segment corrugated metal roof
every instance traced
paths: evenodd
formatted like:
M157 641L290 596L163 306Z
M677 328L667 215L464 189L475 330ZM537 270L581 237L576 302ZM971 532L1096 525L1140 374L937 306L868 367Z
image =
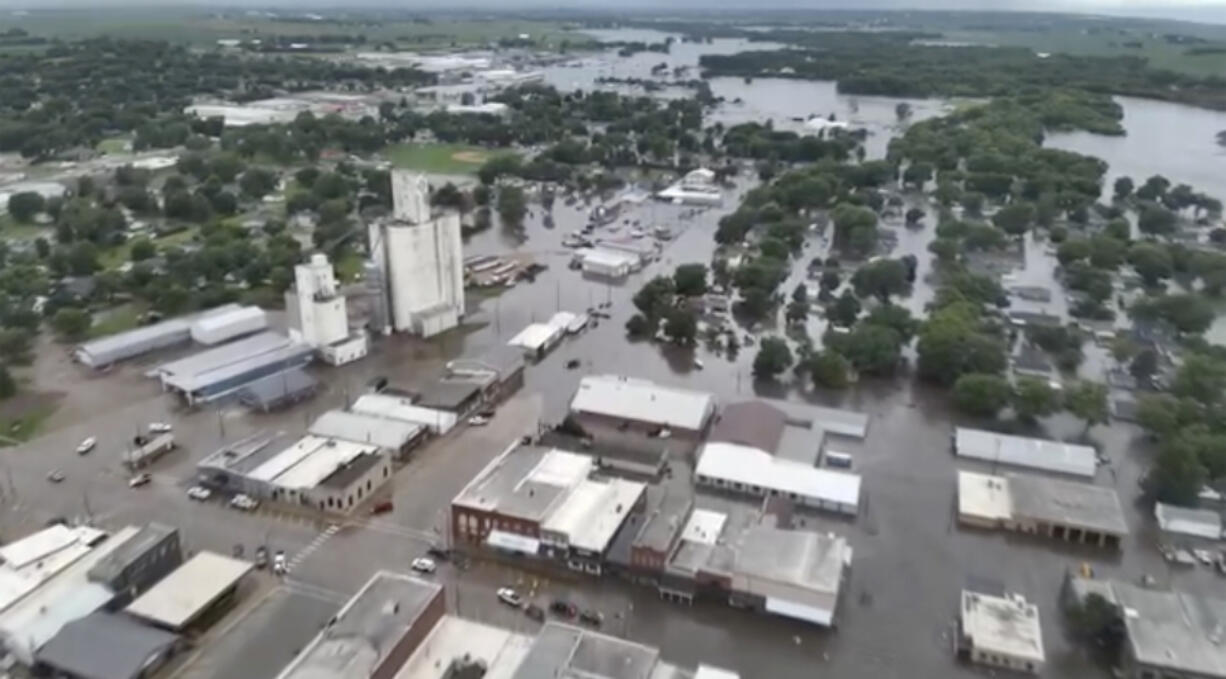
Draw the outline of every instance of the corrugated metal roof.
M662 386L647 380L607 375L583 377L571 404L571 412L586 413L695 431L701 430L714 412L715 400L711 394Z
M176 641L177 637L173 634L138 623L126 616L95 613L65 625L55 637L37 652L38 661L79 679L133 679L140 677L150 659L167 651Z
M254 357L283 348L291 344L289 338L274 332L265 332L250 337L199 352L184 358L161 365L155 370L169 381L188 383L206 373L219 370L227 366L246 361Z
M1161 529L1165 532L1203 538L1216 541L1222 539L1222 523L1220 515L1213 511L1181 507L1159 502L1155 504L1155 516Z
M1054 441L1008 435L978 429L956 428L955 447L957 456L1009 465L1093 478L1097 467L1096 453L1091 447Z
M858 475L821 469L778 458L755 448L733 444L715 442L707 444L703 447L695 473L700 476L767 489L773 489L786 496L790 494L847 507L858 507L861 481Z
M458 419L455 413L416 406L407 399L381 394L369 394L359 397L349 409L354 412L395 419L422 425L439 434L446 433L454 427Z
M319 436L336 438L379 446L391 450L398 450L418 435L424 429L421 425L404 421L360 413L332 410L318 417L309 429L309 433Z

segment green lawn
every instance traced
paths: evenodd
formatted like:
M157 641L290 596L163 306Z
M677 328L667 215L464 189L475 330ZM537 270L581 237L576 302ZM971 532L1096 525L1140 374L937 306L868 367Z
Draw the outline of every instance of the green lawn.
M128 303L117 307L108 311L105 318L94 323L89 330L88 337L92 339L105 336L132 329L139 325L140 319L145 310L144 304Z
M358 279L363 270L365 260L360 254L346 249L346 252L336 261L335 266L336 274L342 283L352 282Z
M426 144L406 143L389 147L384 154L398 167L436 174L447 174L458 175L475 173L489 158L501 152L478 147L456 144Z
M45 421L55 413L58 408L57 402L48 402L37 406L16 417L0 417L0 447L5 447L29 441L39 434Z
M122 153L127 150L127 146L130 140L125 137L115 137L101 140L95 149L102 153L111 154Z
M53 237L53 232L50 227L34 224L18 224L8 213L0 214L0 238L8 240L33 240L40 236Z
M125 262L130 260L131 239L122 244L102 252L99 256L99 262L103 269L109 270L118 268ZM196 233L196 228L190 228L167 235L161 238L154 238L152 243L160 249L167 247L181 245L192 240Z

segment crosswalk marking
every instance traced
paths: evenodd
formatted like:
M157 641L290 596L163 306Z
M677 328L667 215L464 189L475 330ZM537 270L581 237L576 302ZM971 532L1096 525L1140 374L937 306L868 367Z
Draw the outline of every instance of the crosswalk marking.
M339 524L330 524L326 529L316 536L314 540L292 557L287 564L287 572L291 571L314 552L318 549L340 530Z
M338 605L344 605L350 599L348 595L313 584L287 577L283 582L285 589L292 593L302 595Z
M352 522L355 526L403 538L431 543L437 543L442 541L442 536L435 532L423 530L379 520L367 520Z

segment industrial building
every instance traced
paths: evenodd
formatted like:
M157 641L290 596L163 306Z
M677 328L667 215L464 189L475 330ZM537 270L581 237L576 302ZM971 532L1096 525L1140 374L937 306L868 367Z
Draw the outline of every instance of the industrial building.
M811 465L780 458L758 448L730 443L714 442L702 446L695 472L695 484L715 489L764 497L782 497L798 505L828 510L854 517L859 511L861 480L858 475L817 468Z
M92 368L99 369L160 349L188 343L192 338L193 324L205 320L214 315L227 315L241 308L238 304L228 304L194 315L165 320L158 323L141 327L82 343L76 348L74 355L77 361Z
M252 381L238 392L238 399L243 405L266 413L290 406L313 397L318 390L318 382L301 369L290 369Z
M310 435L287 446L278 434L262 433L225 446L199 462L196 470L203 485L232 493L240 492L255 498L311 507L321 511L347 513L378 490L391 476L391 458L379 445Z
M181 645L179 638L174 634L138 623L128 616L98 612L68 623L46 644L36 654L36 670L61 679L147 679L163 667Z
M955 431L953 444L955 454L959 457L1010 466L1019 467L1092 479L1095 475L1097 467L1097 457L1093 447L1032 438L1001 434L993 432L959 427Z
M368 353L367 337L364 331L351 332L348 323L346 299L340 292L332 267L325 254L317 253L311 256L309 262L295 266L295 283L292 289L286 291L285 296L290 339L316 349L325 362L334 365L341 365L364 357Z
M415 394L414 405L437 411L453 413L462 418L477 409L482 403L481 397L482 393L480 382L463 378L451 379L445 377L425 384Z
M265 330L268 324L265 312L257 306L244 306L207 315L192 322L190 329L190 338L197 343L208 346L219 344L233 339Z
M313 422L308 431L311 435L374 445L389 452L395 457L402 458L423 439L427 431L425 427L419 424L359 413L336 410L331 410L324 413Z
M529 324L507 342L508 346L518 348L522 351L524 355L534 360L540 360L554 348L566 336L569 316L562 316L560 312L547 322L538 322Z
M1129 532L1121 504L1114 489L1031 475L1013 474L997 476L964 471L958 471L958 517L961 524L983 528L1000 528L1030 534L1037 534L1073 542L1109 547L1118 549Z
M247 338L224 344L160 366L155 371L165 389L176 392L190 405L212 401L233 394L258 379L303 366L310 362L313 352L311 347L272 332L265 332Z
M701 206L719 206L723 204L723 193L715 183L715 172L705 168L699 168L689 172L680 180L657 194L657 198L677 204Z
M277 679L350 679L355 677L392 678L444 616L445 606L443 589L440 585L410 576L381 571L375 574L335 615L324 630L309 643L279 675Z
M705 433L715 411L715 399L711 394L663 386L647 380L609 375L583 377L570 405L570 415L590 434L598 440L604 431L631 432L647 436L658 436L666 430L669 437L695 445Z
M387 310L387 316L382 319L384 331L410 332L425 337L430 337L457 326L465 311L463 258L460 219L458 213L450 211L434 214L429 203L429 187L424 176L397 170L392 170L393 214L390 219L372 222L369 227L371 261L378 274L369 282L376 287L377 308Z
M107 585L115 594L108 607L115 608L124 606L182 564L183 559L178 529L171 526L155 523L150 523L138 529L136 533L96 563L88 573L89 580Z
M1171 676L1180 679L1226 679L1226 647L1222 643L1223 622L1226 618L1226 598L1139 586L1126 582L1069 576L1064 593L1067 603L1081 603L1091 594L1099 595L1119 611L1125 632L1119 676L1131 679L1163 679Z
M576 253L582 272L594 277L614 279L621 279L636 271L640 270L643 264L642 259L637 255L614 249L599 247L579 251Z
M457 413L423 407L415 404L410 398L388 394L365 394L357 399L350 408L350 412L366 414L425 426L433 435L444 435L453 429L459 420Z
M1045 657L1038 608L1019 595L1007 594L1000 596L963 590L961 600L957 645L959 655L969 661L994 667L1036 674L1043 668Z
M482 403L496 404L505 400L522 388L524 381L525 360L521 351L514 347L499 345L482 352L449 361L445 367L447 377L453 379L463 379L472 381L480 386Z
M112 601L114 593L106 584L92 581L88 575L95 565L138 533L138 528L129 525L99 542L52 577L46 578L0 613L0 640L8 652L24 665L34 665L36 652L58 634L64 625L102 609ZM62 535L57 533L49 538L26 542L16 550L17 561L12 565L40 567L37 559L31 560L33 552L44 550L52 538L57 539Z
M1222 519L1218 511L1181 507L1156 501L1154 513L1159 527L1166 539L1187 542L1198 541L1219 542L1223 539Z
M749 608L826 627L835 625L843 582L851 566L852 550L846 539L836 535L794 529L770 515L739 516L708 509L696 509L691 512L661 577L659 588L661 596L668 599L689 602L696 597L714 598L739 608Z
M150 624L176 633L183 632L205 617L206 612L230 604L240 581L254 568L251 563L202 550L128 605L125 612Z

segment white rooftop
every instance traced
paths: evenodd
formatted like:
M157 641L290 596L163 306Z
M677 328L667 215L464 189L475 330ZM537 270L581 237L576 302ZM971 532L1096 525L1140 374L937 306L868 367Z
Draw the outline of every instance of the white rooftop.
M488 669L483 679L509 679L515 669L527 654L533 643L533 637L502 628L452 616L446 614L417 648L396 674L394 679L446 679L452 660L466 656L473 660L483 662Z
M508 341L509 345L522 347L529 350L539 351L555 341L565 333L565 325L560 326L549 323L531 323Z
M598 415L695 431L702 430L714 413L715 399L711 394L662 386L648 380L609 375L583 377L571 404L571 411Z
M681 534L681 540L708 545L715 545L723 531L727 518L727 514L705 509L694 509Z
M1002 477L965 471L958 471L958 507L959 515L992 522L1002 522L1012 518L1013 506L1008 481Z
M1094 477L1097 467L1096 453L1091 447L1048 440L1015 436L968 428L957 428L955 435L955 451L958 456L1013 466L1024 467L1090 478Z
M740 679L739 675L735 672L716 667L709 665L705 665L699 664L693 679Z
M173 629L182 628L251 570L253 565L246 561L231 558L207 551L201 551L163 579L130 604L125 610L130 614Z
M1031 660L1037 665L1043 663L1045 657L1038 608L1017 595L999 597L963 590L961 607L962 631L970 640L973 648L984 652Z
M786 497L790 494L823 502L854 507L859 505L861 478L855 474L831 471L776 457L757 448L722 442L711 442L703 446L695 473L700 476L722 480L728 483L737 483L775 490Z
M348 412L340 410L332 410L324 413L314 421L309 429L309 433L316 436L337 438L355 442L378 446L390 450L398 450L422 431L422 425L402 420L355 412Z
M358 398L349 409L353 412L377 416L422 425L438 433L445 433L455 425L457 418L455 413L417 406L407 399L383 394L367 394Z
M86 526L71 528L57 524L13 542L0 548L0 605L0 611L4 611L40 586L91 552L93 544L106 535L105 532Z
M566 488L571 488L577 486L584 481L593 468L591 457L557 449L552 449L544 455L533 469L526 475L525 480L537 483Z
M1216 511L1180 507L1159 502L1155 506L1155 516L1160 528L1165 532L1202 538L1210 540L1222 540L1222 522L1221 517Z
M605 551L613 537L646 489L645 484L621 479L598 481L583 479L543 523L542 530L565 535L570 546L583 551L599 553Z
M613 267L627 266L632 267L638 264L640 260L638 256L627 252L612 250L600 247L590 249L586 249L581 252L583 258L586 263L597 265Z
M286 488L303 489L313 488L338 469L360 455L377 453L378 447L374 445L324 437L308 435L251 471L247 477Z

